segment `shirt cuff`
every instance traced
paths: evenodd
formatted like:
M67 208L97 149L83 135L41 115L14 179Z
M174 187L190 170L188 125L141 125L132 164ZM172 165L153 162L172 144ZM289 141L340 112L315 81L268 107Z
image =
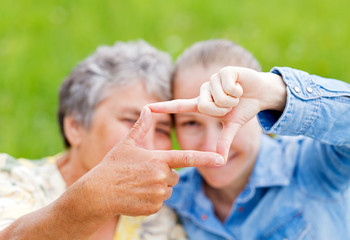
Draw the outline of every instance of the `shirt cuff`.
M296 70L286 67L275 67L269 72L280 75L287 86L287 99L285 108L282 113L269 110L263 111L258 113L258 120L264 132L271 134L296 135L304 135L310 127L316 118L320 105L320 95L316 84L310 75L304 71Z

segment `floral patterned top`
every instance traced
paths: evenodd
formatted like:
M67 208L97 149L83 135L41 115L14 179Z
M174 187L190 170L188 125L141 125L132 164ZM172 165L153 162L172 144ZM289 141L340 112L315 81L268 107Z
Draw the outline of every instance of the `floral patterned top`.
M16 159L6 154L0 154L0 231L22 216L45 206L56 200L61 195L65 192L67 186L56 164L56 162L60 155L45 158L38 160ZM182 226L179 222L176 213L165 205L158 213L147 217L136 217L120 216L114 239L115 240L133 240L154 239L165 240L176 239L180 240L187 239Z

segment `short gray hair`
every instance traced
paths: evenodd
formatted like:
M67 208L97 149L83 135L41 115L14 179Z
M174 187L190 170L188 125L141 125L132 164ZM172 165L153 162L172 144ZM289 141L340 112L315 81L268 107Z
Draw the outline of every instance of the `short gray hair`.
M184 70L199 65L206 68L215 64L219 64L225 66L231 65L232 66L237 66L251 68L258 71L261 71L261 67L259 63L256 59L251 53L241 46L231 41L224 39L210 39L212 40L201 41L194 44L188 48L179 56L175 66L175 75Z
M77 65L61 85L59 97L58 119L61 133L66 147L70 147L70 144L66 138L64 131L63 122L64 117L69 115L74 117L77 122L86 128L90 126L95 107L103 100L107 97L107 91L111 87L137 83L139 81L143 81L148 92L162 100L167 100L171 99L171 76L173 69L171 57L166 53L158 50L142 40L137 41L123 42L117 42L112 46L101 46L91 55Z

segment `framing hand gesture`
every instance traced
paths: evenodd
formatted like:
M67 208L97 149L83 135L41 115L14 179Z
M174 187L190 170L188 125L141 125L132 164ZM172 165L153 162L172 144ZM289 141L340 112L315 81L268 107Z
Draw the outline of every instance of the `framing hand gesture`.
M191 99L182 99L151 104L148 105L151 111L159 113L174 113L197 112L220 118L223 123L223 129L217 143L217 152L227 159L228 152L233 139L237 132L243 125L256 116L258 112L268 109L283 111L286 99L286 86L280 76L270 73L261 73L251 69L239 67L229 67L221 68L219 72L212 75L210 81L204 83L201 87L199 97Z

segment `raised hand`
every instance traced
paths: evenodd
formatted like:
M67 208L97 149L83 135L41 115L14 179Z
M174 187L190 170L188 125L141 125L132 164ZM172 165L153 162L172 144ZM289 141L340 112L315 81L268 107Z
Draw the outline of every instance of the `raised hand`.
M149 108L145 106L139 119L135 124L127 136L107 154L101 163L84 176L82 180L87 189L83 192L91 207L95 207L102 214L113 216L121 214L133 216L142 215L148 215L154 213L159 210L165 200L171 196L172 188L178 181L178 173L172 168L177 168L197 166L219 166L224 164L224 158L216 153L193 151L170 151L148 150L138 147L136 143L140 142L148 131L152 123L152 115Z
M154 112L174 113L189 112L198 112L220 118L223 123L223 129L218 141L216 151L227 159L228 153L233 139L237 132L243 125L256 116L258 112L266 109L281 110L284 108L286 97L286 87L280 76L270 73L260 73L248 68L234 67L225 67L211 77L210 81L203 84L200 90L200 94L199 98L175 100L167 102L148 104L149 108Z
M152 124L152 113L146 106L137 122L126 137L109 152L100 163L68 188L66 192L58 199L47 206L23 216L8 227L0 232L0 239L12 239L11 236L16 235L20 239L88 239L107 222L117 215L128 215L132 216L147 215L157 212L161 207L164 201L169 198L172 192L172 187L179 181L178 173L171 168L198 166L216 166L224 164L224 158L216 153L210 153L191 151L156 151L139 148L137 144L142 140Z

